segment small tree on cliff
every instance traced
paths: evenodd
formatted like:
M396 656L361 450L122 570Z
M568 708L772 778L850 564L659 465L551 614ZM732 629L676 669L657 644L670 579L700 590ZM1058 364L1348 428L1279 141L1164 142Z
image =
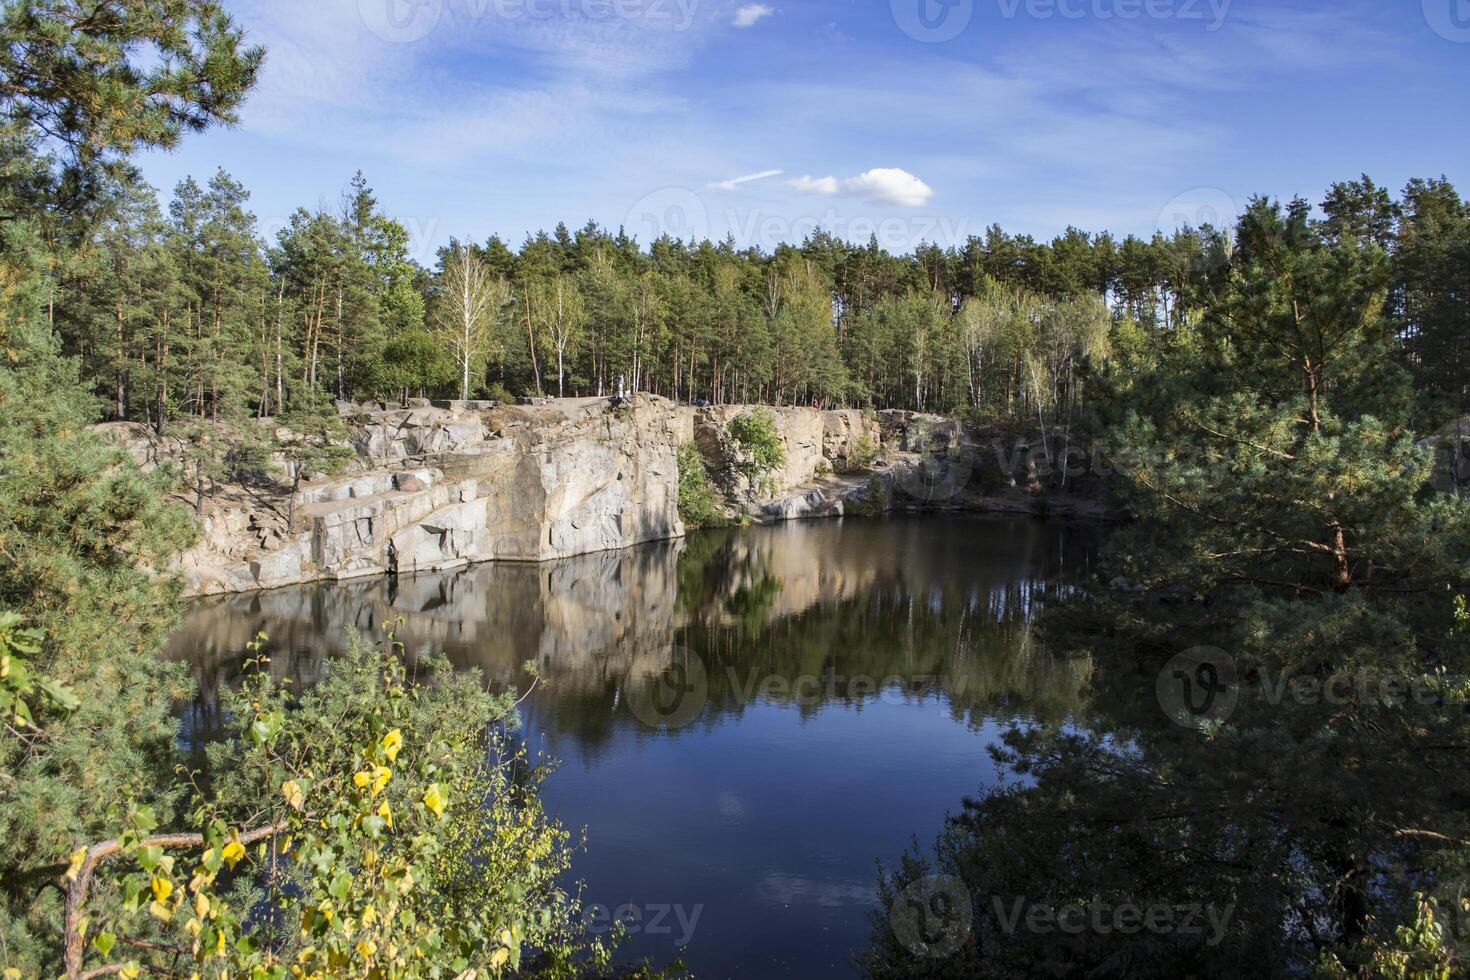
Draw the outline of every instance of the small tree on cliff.
M778 430L775 417L771 411L765 408L758 408L752 412L733 419L729 425L729 432L732 439L741 450L749 454L750 459L740 465L741 471L752 480L759 479L784 466L786 462L785 444Z

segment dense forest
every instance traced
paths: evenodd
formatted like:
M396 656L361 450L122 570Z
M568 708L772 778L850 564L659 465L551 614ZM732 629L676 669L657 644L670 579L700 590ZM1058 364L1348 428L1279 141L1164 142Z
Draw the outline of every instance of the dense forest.
M1078 406L1089 365L1151 358L1154 344L1192 329L1230 264L1230 229L1186 228L1148 240L1071 229L1047 243L993 227L956 250L924 245L902 257L819 233L769 254L725 242L637 241L589 223L573 234L564 223L511 249L500 237L443 247L432 270L411 261L408 230L384 212L362 174L352 178L336 211L297 211L273 242L261 239L245 187L222 171L203 184L186 179L163 210L151 189L130 178L104 185L89 232L47 256L47 311L67 349L79 355L111 417L166 425L189 415L219 420L279 413L298 391L315 390L343 400L401 399L408 395L607 395L622 387L684 400L893 407L973 417L1070 419ZM1393 356L1420 373L1427 388L1426 423L1463 408L1469 379L1464 298L1470 288L1470 207L1445 179L1412 180L1397 199L1365 177L1333 186L1320 206L1325 241L1352 238L1385 255L1385 329L1393 332Z

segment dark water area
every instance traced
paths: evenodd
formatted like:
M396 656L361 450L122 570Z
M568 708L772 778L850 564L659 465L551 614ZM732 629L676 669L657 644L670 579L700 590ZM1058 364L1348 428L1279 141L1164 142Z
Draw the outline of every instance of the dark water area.
M615 914L630 928L623 954L666 962L680 955L699 977L846 977L869 932L879 863L893 864L913 840L930 843L948 813L1002 778L986 750L1011 723L1033 719L1064 721L1080 708L1088 665L1041 649L1033 629L1041 604L1083 580L1101 535L1088 525L977 517L915 517L876 521L832 521L703 533L682 541L537 565L487 564L450 573L312 586L196 602L172 642L169 655L194 664L201 695L185 712L185 738L198 745L218 731L217 693L238 681L248 641L265 631L274 670L303 684L319 679L354 628L373 638L392 628L412 657L444 652L458 667L478 669L495 688L529 686L521 665L535 660L541 679L521 706L530 749L561 761L544 788L548 808L572 829L586 828L587 846L573 864L598 925Z

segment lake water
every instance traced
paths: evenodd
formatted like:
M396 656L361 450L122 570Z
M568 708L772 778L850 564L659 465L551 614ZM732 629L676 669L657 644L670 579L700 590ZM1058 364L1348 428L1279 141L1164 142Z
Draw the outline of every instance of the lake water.
M1039 650L1032 631L1039 605L1085 575L1100 534L1089 526L977 517L918 517L805 523L692 535L688 540L537 565L487 564L452 573L319 585L194 603L171 645L171 655L194 663L201 694L185 715L185 737L197 745L217 730L216 692L238 680L246 642L265 630L276 671L305 683L320 677L352 626L371 636L393 628L411 655L445 652L458 666L478 668L497 687L528 685L520 665L535 660L542 678L522 706L529 745L561 762L544 787L549 808L573 829L586 828L587 846L574 865L589 904L621 917L632 934L622 953L666 962L680 955L700 977L845 977L869 933L878 863L894 863L916 836L926 846L961 802L1001 779L986 749L1011 722L1032 718L1063 720L1078 706L1086 665Z

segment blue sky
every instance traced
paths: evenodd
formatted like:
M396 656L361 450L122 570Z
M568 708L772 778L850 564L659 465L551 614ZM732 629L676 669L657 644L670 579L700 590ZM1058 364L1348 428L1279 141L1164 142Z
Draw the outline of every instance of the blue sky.
M221 165L247 184L263 228L271 234L297 206L334 206L355 170L364 170L386 210L410 226L421 262L450 237L482 239L495 232L517 245L530 230L593 220L648 240L659 230L735 237L741 246L799 239L815 225L864 242L872 232L896 252L925 239L949 246L997 221L1009 230L1048 238L1070 225L1127 235L1228 213L1257 193L1318 198L1329 183L1365 172L1396 190L1410 177L1446 175L1470 193L1470 0L602 0L237 0L229 5L251 36L270 49L264 75L237 128L188 138L178 152L144 158L147 178L166 191L187 174L206 177Z

